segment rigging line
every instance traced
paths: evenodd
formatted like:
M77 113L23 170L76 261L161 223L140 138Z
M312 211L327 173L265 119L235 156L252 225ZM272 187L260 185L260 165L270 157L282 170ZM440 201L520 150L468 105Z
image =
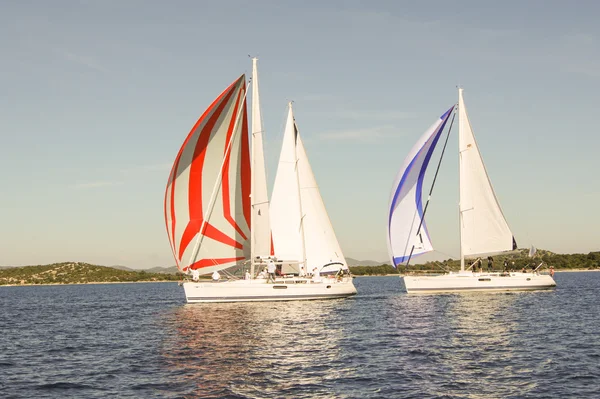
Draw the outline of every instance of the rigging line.
M304 218L305 216L302 205L302 199L300 181L300 175L298 167L299 160L298 155L298 142L300 134L295 119L291 106L294 101L290 101L288 106L292 114L292 121L295 135L294 140L295 169L298 196L298 200L300 215L300 233L302 240L303 262L306 266L308 268L306 249L306 232L304 228Z
M410 237L411 236L407 237L406 243L404 247L404 253L406 253L407 248L410 243ZM418 211L416 208L415 211L413 214L413 218L411 222L411 226L413 225L418 213ZM397 270L399 275L401 274L400 268L395 263L395 261L393 261L394 263L394 268L395 266ZM415 246L413 243L409 257L410 258L415 248ZM408 265L409 264L405 265L408 266ZM406 271L406 266L405 269Z
M436 170L429 192L427 201L425 205L418 229L416 234L420 236L420 232L422 227L434 187L439 171L447 145L449 137L453 124L456 114L456 107L453 113L453 117L449 128L447 134L444 144ZM409 256L405 268L408 268L415 247L414 243Z

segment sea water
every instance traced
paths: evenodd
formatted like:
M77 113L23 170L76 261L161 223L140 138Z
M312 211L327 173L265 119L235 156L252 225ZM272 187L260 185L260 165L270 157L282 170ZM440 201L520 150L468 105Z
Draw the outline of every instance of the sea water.
M212 304L186 304L182 289L175 283L109 284L57 286L0 287L0 398L442 398L600 398L600 273L556 273L557 289L539 292L406 295L399 277L356 277L357 296L348 299L292 302Z

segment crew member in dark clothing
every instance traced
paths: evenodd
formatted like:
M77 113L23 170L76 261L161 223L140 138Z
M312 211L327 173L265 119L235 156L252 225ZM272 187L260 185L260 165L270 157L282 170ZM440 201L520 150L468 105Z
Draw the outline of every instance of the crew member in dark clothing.
M493 268L493 258L490 256L489 255L487 259L488 263L488 272L491 272Z

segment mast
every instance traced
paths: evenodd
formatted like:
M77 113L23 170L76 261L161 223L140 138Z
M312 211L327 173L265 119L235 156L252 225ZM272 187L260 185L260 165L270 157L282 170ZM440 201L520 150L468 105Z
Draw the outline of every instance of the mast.
M306 273L309 273L306 256L306 241L304 225L304 216L302 204L301 186L300 182L299 169L298 146L299 134L295 119L293 116L292 102L290 101L288 104L289 109L289 113L292 117L293 126L294 130L294 146L295 166L296 184L298 192L298 201L300 216L300 233L302 248L302 257L303 255L302 263L304 264Z
M256 257L265 256L270 255L270 249L271 237L269 207L266 178L266 171L264 158L263 141L263 131L258 84L257 59L255 56L252 60L253 67L252 78L252 145L251 174L251 276L254 276L254 272Z
M461 272L465 271L465 261L463 247L463 220L462 197L461 199L462 190L460 189L461 181L462 159L461 161L462 154L460 142L461 140L461 136L459 133L459 234L460 256L460 268ZM464 90L460 87L458 88L459 98L458 106L459 116L459 125L461 128L464 122L462 117L463 113L464 103L462 92Z

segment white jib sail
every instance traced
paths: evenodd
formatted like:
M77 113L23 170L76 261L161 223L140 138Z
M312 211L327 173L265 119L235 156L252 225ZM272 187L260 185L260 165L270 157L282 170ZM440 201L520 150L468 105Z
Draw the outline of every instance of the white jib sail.
M263 132L258 83L257 58L253 58L252 93L252 154L251 207L251 244L252 260L257 256L266 256L270 255L271 247L271 240L270 217L265 164L263 146Z
M459 165L460 187L461 237L462 255L469 256L496 253L515 249L513 235L505 219L488 176L469 121L463 98L463 89L459 88Z
M348 268L322 198L299 133L296 125L296 144L301 205L303 215L302 220L305 243L307 271L312 271L315 267L321 272L330 272Z
M283 141L270 204L270 213L274 252L276 257L281 260L286 260L304 262L305 258L301 218L302 214L298 181L297 169L298 159L296 149L297 132L295 127L292 109L290 104L284 132Z
M420 138L406 157L394 183L390 198L387 235L388 239L388 251L394 266L407 261L410 256L417 256L432 251L433 249L423 216L423 205L422 196L424 175L433 152L445 125L454 107L452 107L433 124Z

